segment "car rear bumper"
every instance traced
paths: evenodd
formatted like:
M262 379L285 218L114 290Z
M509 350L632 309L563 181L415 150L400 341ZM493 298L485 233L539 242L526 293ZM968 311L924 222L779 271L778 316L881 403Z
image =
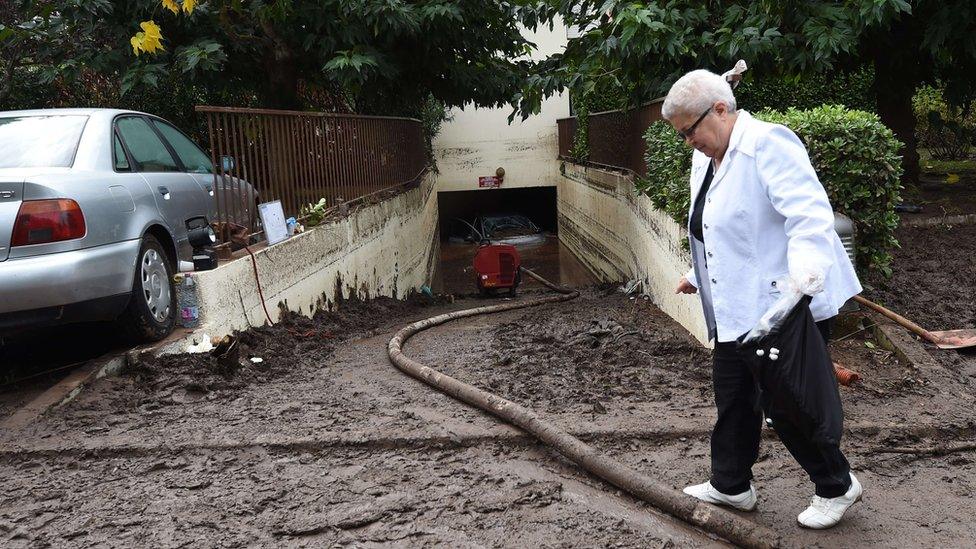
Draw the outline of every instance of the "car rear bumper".
M91 320L103 319L110 313L118 314L122 309L114 310L119 302L131 292L135 266L140 244L139 239L79 250L8 260L0 262L0 327L7 328L40 321L44 323L88 320L84 316L86 310L97 316ZM63 320L66 311L73 314L71 320Z

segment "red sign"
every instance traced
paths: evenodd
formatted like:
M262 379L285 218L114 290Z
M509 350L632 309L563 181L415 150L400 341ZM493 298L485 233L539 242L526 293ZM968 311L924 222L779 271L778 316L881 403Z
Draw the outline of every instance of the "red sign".
M480 176L478 179L480 189L481 188L496 188L500 187L501 182L498 177L494 176Z

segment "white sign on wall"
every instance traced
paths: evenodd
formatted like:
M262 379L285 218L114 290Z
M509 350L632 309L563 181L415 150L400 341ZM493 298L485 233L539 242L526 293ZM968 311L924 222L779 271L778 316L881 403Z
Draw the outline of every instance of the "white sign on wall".
M289 236L281 202L276 200L271 202L263 203L258 205L259 214L261 219L268 245L272 245L287 239Z

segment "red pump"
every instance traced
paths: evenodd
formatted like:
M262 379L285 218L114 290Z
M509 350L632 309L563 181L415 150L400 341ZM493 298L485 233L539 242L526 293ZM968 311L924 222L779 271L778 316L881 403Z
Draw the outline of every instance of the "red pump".
M476 284L481 295L486 296L496 289L508 289L509 295L514 296L517 288L521 281L521 272L520 257L515 247L510 245L484 243L479 248L473 260L473 265L476 276Z

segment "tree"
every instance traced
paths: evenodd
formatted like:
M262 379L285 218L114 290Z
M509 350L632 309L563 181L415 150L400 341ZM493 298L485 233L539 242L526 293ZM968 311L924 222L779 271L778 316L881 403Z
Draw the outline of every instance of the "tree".
M56 2L14 0L0 4L0 107L6 106L19 86L29 81L48 86L55 78L76 79L87 67L98 68L110 59L105 53L106 37L98 31L101 27L100 16L109 5L107 0L79 0ZM116 61L121 61L121 55L115 55Z
M61 26L38 39L47 54L31 61L58 77L74 77L65 67L79 66L118 78L123 91L157 87L176 78L199 83L211 89L251 89L260 105L277 108L302 108L305 97L327 95L345 108L363 112L397 113L420 107L432 95L450 107L472 102L481 107L506 105L521 87L531 64L527 56L532 46L521 33L522 27L534 28L540 21L536 2L499 2L428 0L210 0L201 2L182 0L54 0L46 2L18 2L19 20L3 22L0 32L0 52L8 42L3 33L36 20ZM84 26L93 40L74 42L68 29ZM62 38L46 42L54 34L68 32Z
M724 69L743 57L758 74L795 76L854 70L868 63L875 71L874 93L882 120L905 145L903 162L908 181L917 181L918 167L911 97L920 84L938 82L945 87L949 101L959 105L971 103L976 87L976 3L969 0L842 0L736 0L590 1L574 2L550 0L550 4L568 23L587 30L579 39L571 40L565 52L545 59L518 99L517 109L525 116L536 110L542 97L568 87L585 92L603 80L631 84L634 103L662 96L677 77L694 68Z

